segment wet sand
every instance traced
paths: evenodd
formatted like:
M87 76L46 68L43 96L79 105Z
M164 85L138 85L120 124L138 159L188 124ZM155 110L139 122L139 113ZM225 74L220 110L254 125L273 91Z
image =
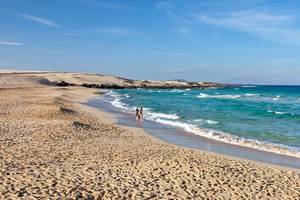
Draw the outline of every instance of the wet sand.
M254 162L237 159L225 156L206 153L165 143L147 134L143 129L122 126L113 124L116 120L113 116L91 107L80 104L97 95L98 90L77 87L69 88L40 87L36 88L0 89L0 106L0 195L1 199L146 199L300 199L300 174L292 171L260 165Z

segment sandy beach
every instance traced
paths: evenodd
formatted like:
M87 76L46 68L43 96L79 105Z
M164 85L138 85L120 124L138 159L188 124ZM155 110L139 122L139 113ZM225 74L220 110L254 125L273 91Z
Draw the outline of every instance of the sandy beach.
M8 87L7 85L0 90L0 178L0 199L300 199L300 174L291 170L262 165L254 162L188 149L165 143L145 133L142 129L125 127L113 124L115 120L112 115L82 104L91 98L100 95L100 90L80 87L58 87L41 85L35 86L21 87L22 83L18 82L17 86Z

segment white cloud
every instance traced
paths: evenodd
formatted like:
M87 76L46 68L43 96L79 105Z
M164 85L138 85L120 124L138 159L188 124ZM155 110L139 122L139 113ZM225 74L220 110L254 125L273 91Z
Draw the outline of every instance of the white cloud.
M152 39L152 37L140 32L126 28L114 27L103 27L101 28L89 30L80 30L72 32L66 33L63 35L68 36L92 36L90 35L97 36L110 36L127 38L146 39Z
M172 9L172 4L168 2L163 1L161 2L157 2L159 3L155 4L156 8L164 12L165 12L165 14L171 18L174 22L179 23L189 24L191 23L190 20L182 16L175 14L173 10Z
M254 8L249 10L233 10L225 11L217 13L208 12L208 13L203 12L195 14L195 19L199 22L206 24L227 28L233 30L247 33L263 39L279 43L290 44L300 46L300 30L293 27L294 22L296 21L296 17L291 14L279 14L270 11L266 11L265 9Z
M228 13L224 13L220 16L207 15L205 14L206 13L197 15L196 18L200 21L211 24L218 25L226 26L236 28L243 29L241 30L254 29L264 27L268 28L269 27L281 26L288 23L292 22L294 18L292 16L288 15L279 15L263 12L265 11L256 10L252 10L250 11L237 11Z
M37 23L45 25L51 27L55 27L53 28L61 27L58 24L48 19L46 19L39 17L34 16L22 13L15 13L13 14L17 15L21 17Z
M26 46L22 43L13 41L0 41L0 45L16 46Z
M280 2L276 2L265 0L246 0L232 1L217 0L213 1L206 1L195 3L187 3L183 8L170 1L160 1L154 5L157 9L164 12L167 16L171 18L173 23L175 23L175 31L186 38L192 32L198 28L199 23L226 28L230 30L242 32L266 40L278 43L300 46L300 28L294 25L299 24L298 15L292 5L284 1Z
M192 23L190 19L186 17L182 16L178 14L173 11L173 4L167 1L160 1L156 3L155 6L158 10L163 12L164 13L169 17L172 22L176 24L177 25L173 28L175 32L181 35L185 38L189 38L190 32L191 32L189 27L191 24Z

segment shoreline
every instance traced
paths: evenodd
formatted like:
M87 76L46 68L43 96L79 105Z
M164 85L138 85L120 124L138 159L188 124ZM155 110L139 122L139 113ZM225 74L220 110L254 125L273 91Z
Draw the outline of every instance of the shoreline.
M203 148L191 147L187 145L173 143L163 138L159 137L159 133L152 134L154 131L157 132L157 127L151 131L151 128L138 127L134 124L135 120L133 113L127 113L123 111L119 110L115 111L107 109L103 110L105 107L94 107L93 105L89 105L87 100L85 105L101 111L109 116L113 116L113 120L109 121L109 122L129 129L140 130L152 138L161 142L181 147L181 148L185 148L195 150L204 153L212 154L213 155L229 157L229 158L236 159L243 161L253 162L261 165L269 167L273 167L284 170L291 170L300 174L300 167L299 168L286 165L275 164L270 162L265 161L261 161L244 157L243 156L231 155L225 152L222 153L213 151L207 150ZM251 147L228 143L192 133L185 130L182 128L178 127L169 131L173 133L178 132L177 134L184 134L188 133L197 136L194 138L199 140L204 139L213 140L212 145L218 145L223 142L227 146L236 146L236 149L243 149L251 153L252 150L256 151L260 151L264 152L268 154L272 154L286 157L292 159L299 159L298 157L294 157L289 155L281 154L276 153L253 148ZM160 131L164 131L164 129L169 126L158 122L153 121L149 121L153 126L153 122L154 123L160 124ZM126 121L125 123L120 123L120 119L118 117L118 112L126 114L124 115L129 115L129 118L123 115L121 117L122 121ZM99 96L91 99L88 101L100 99L100 101L103 101L104 96ZM128 122L127 119L132 120L132 124ZM143 120L147 123L148 120ZM178 128L181 129L182 130L178 130ZM126 119L124 120L124 118L128 118ZM163 133L166 134L166 132ZM173 136L176 137L176 135ZM300 162L299 165L300 166Z
M116 118L112 115L83 104L89 99L98 96L101 90L74 87L70 88L49 87L37 88L28 88L1 90L0 139L2 143L0 147L0 175L2 179L0 186L0 195L6 199L50 199L151 199L285 199L289 198L296 199L300 198L300 174L290 170L261 165L257 163L187 148L183 148L160 140L148 134L143 129L115 125Z
M292 157L300 159L300 153L299 148L287 146L279 144L266 142L253 139L245 139L230 133L214 129L210 129L198 127L195 125L189 123L183 122L174 121L162 118L154 119L149 118L148 120L156 122L162 124L166 126L176 127L185 131L199 136L205 138L217 141L223 143L240 146L243 148L248 148L261 151L279 155ZM126 107L120 100L117 94L112 91L106 93L106 95L113 98L113 101L110 102L113 106L118 108L121 112L130 113L132 108ZM300 164L299 167L300 169Z

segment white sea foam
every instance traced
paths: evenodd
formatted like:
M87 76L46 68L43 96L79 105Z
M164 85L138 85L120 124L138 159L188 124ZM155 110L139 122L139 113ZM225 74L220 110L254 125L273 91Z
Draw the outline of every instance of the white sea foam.
M258 86L248 85L244 85L246 86L242 86L240 87L249 88L254 88Z
M246 93L245 96L251 97L256 96L260 96L260 94L258 94Z
M207 94L201 93L196 97L201 98L208 98L210 96Z
M227 133L220 131L206 129L200 128L195 125L194 125L187 123L162 119L156 119L155 121L159 123L171 126L173 126L181 128L188 132L204 137L216 140L222 142L237 145L251 148L270 152L278 154L287 155L296 157L300 158L300 152L282 145L272 144L259 141L256 140L246 139Z
M219 122L217 121L212 120L208 119L207 120L201 119L197 119L189 121L194 124L200 124L198 123L202 124L205 123L213 125L214 124L219 124Z
M184 90L189 91L192 89L188 88Z
M229 94L223 94L211 95L203 93L201 93L196 97L201 98L218 98L233 99L245 97L253 97L260 96L260 94L258 94L246 93L245 95L241 94L237 94L233 95Z
M178 93L185 92L185 90L177 89L173 89L168 92L170 92L175 93L173 92Z
M230 95L226 94L222 95L210 95L203 93L201 93L196 97L201 98L218 98L231 99L235 99L243 97L240 95Z
M187 123L182 122L174 121L163 119L159 119L161 118L155 120L155 121L163 124L173 126L182 128L187 131L189 132L193 132L194 125Z
M129 105L122 102L122 95L119 94L112 91L111 91L107 93L109 96L113 97L113 100L110 101L112 105L124 111L129 112L133 112L135 111L135 107L130 107ZM164 113L154 112L149 108L145 107L143 107L144 113L144 117L151 120L154 120L159 118L166 119L174 120L179 119L179 116L175 114L168 114ZM125 96L126 98L126 95Z
M219 122L212 120L206 120L206 123L211 124L218 124Z
M133 109L131 108L126 104L122 102L121 103L122 97L121 95L116 93L112 91L111 91L107 93L109 96L113 97L113 100L109 102L112 104L112 105L123 110L124 111L130 111ZM125 97L127 97L126 94Z
M127 110L128 109L125 104L120 101L120 99L116 98L110 103L114 106L122 109L126 109Z
M192 121L196 123L203 122L203 119L196 119Z
M279 115L288 114L285 112L275 111L271 110L267 110L267 112L272 113Z
M278 115L289 115L293 116L296 114L292 113L279 111L267 110L267 112L272 113Z
M277 97L271 98L275 101L276 101L280 99L282 97L279 95L275 96Z
M224 98L233 99L240 98L243 96L239 95L215 95L216 98Z
M175 114L169 114L154 112L149 111L145 112L145 117L153 119L163 118L164 119L170 119L174 120L179 119L179 118L180 117Z

